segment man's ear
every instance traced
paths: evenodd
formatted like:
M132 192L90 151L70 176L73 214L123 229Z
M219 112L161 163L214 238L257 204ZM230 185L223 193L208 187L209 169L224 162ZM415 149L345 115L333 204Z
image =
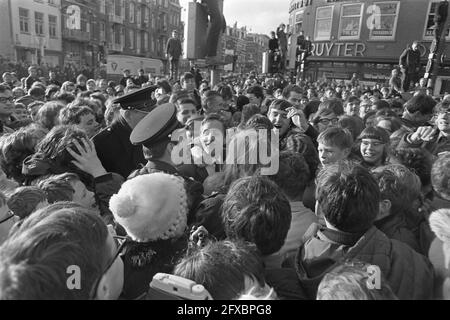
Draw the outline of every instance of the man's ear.
M386 199L382 200L381 200L379 204L379 213L376 220L380 220L385 218L389 216L391 214L391 210L392 204L390 200Z

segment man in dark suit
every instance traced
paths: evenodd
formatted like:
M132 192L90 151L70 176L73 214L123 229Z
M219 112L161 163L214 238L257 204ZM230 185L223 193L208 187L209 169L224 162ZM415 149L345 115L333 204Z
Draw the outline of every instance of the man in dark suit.
M418 41L414 41L411 47L406 49L402 54L399 59L399 64L404 74L403 84L402 85L404 92L408 92L410 85L411 81L413 81L413 86L415 86L415 83L419 81L420 77L419 76L421 65L420 58L421 60L421 54L418 47L419 45Z
M114 172L119 174L126 178L130 175L130 173L138 168L140 164L146 164L141 146L134 146L130 141L130 136L132 131L137 125L154 107L156 103L152 98L152 93L158 87L152 86L131 93L115 100L114 103L120 104L121 108L119 118L108 127L96 135L93 139L99 158L105 168L109 172Z

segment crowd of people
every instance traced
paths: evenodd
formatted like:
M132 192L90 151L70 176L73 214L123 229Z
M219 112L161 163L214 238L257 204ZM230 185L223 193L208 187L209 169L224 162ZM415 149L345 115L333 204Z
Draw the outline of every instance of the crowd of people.
M59 82L51 71L45 78L37 78L36 67L30 67L28 76L21 81L9 73L3 75L0 96L0 299L151 299L163 293L171 297L196 298L196 292L184 292L183 281L175 292L176 279L184 279L202 285L211 299L313 300L450 299L450 96L434 97L418 86L403 94L393 92L387 84L365 87L355 79L347 83L328 80L309 82L277 75L273 78L254 74L225 79L213 88L197 74L185 73L178 82L142 74L132 77L128 71L120 83L78 75L75 82ZM271 176L262 174L268 163L262 160L261 149L268 151L273 137L280 137L276 142L279 167ZM175 133L189 143L188 163L175 163L173 154L181 140L173 140ZM222 158L217 153L217 136L227 136L227 141L244 141L239 153L231 152L224 140ZM171 275L172 283L165 292L162 274ZM256 131L258 144L245 139Z

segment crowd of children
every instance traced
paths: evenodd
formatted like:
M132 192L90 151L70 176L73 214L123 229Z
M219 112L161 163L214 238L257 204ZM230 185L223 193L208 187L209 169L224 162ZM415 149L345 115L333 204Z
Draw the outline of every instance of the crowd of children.
M171 83L163 78L147 78L139 84L117 84L77 77L77 83L58 84L55 79L36 78L36 68L30 67L29 76L21 83L6 74L0 87L0 167L0 299L10 300L37 299L150 299L164 293L171 297L181 296L182 283L174 292L156 285L161 274L169 274L202 285L210 298L217 300L255 299L320 300L384 300L450 299L450 96L434 97L419 90L393 96L385 86L363 87L356 82L340 83L333 81L310 82L255 76L224 79L214 89L191 73L185 73L179 82ZM188 142L188 162L179 163L173 158L182 141L172 139L176 134ZM269 165L262 156L267 150L278 164L276 172L268 172ZM228 147L241 141L241 148L236 153ZM195 299L194 291L183 298Z

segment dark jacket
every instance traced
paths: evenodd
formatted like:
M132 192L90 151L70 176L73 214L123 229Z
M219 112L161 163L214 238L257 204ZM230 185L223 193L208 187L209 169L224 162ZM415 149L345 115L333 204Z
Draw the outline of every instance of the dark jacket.
M400 57L399 62L399 64L405 67L406 68L406 72L411 73L416 73L420 71L420 57L421 55L419 50L415 51L412 50L412 48L409 48L404 51Z
M180 39L174 38L170 38L167 43L166 48L166 53L173 59L178 60L182 53L182 48Z
M269 40L269 50L274 51L279 49L279 43L277 39L275 38Z
M128 300L136 299L147 292L150 284L154 276L158 273L167 273L171 274L178 260L186 250L187 246L187 238L183 237L175 240L164 240L146 243L131 242L125 246L122 258L124 265L124 284L122 293L120 298Z
M424 256L416 252L401 242L389 239L384 233L373 227L361 236L332 230L314 224L308 232L312 236L298 250L295 265L301 283L311 300L316 298L318 286L326 273L338 266L340 262L351 259L368 263L379 267L381 271L381 276L386 280L393 291L400 300L432 299L433 295L434 270L429 260Z
M402 213L391 215L381 220L375 222L374 225L388 237L388 238L397 240L406 244L417 252L426 256L426 252L423 252L421 247L419 243L419 239L416 238L412 231L409 230L405 220L404 219L404 214Z
M119 119L96 135L93 139L97 152L99 158L105 168L109 172L114 172L119 174L123 177L128 177L130 173L141 165L146 163L141 146L135 146L131 144L130 137L132 130L123 118L119 118Z

